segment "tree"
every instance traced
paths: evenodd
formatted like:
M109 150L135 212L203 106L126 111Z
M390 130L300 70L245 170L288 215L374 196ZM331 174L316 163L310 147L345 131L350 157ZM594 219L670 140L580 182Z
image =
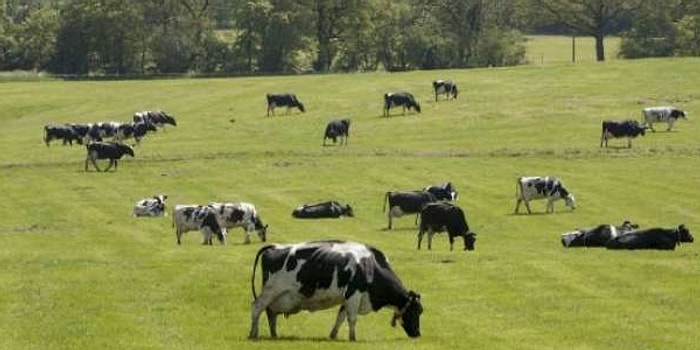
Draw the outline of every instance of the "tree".
M595 39L596 61L605 61L604 37L609 34L615 23L626 15L640 7L642 0L533 0L536 5L540 6L556 18L557 21L565 24L573 30L575 34L592 35Z

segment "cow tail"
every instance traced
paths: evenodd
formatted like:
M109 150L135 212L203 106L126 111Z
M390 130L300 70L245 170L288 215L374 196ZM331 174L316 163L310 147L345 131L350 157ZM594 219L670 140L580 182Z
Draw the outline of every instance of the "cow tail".
M391 192L386 192L384 201L383 202L383 212L386 212L386 207L387 203L389 200L389 196Z
M259 249L257 253L254 261L252 277L251 278L251 287L253 298L253 300L257 300L257 293L255 287L255 280L258 263L260 257L264 252L273 247L273 245L268 245Z

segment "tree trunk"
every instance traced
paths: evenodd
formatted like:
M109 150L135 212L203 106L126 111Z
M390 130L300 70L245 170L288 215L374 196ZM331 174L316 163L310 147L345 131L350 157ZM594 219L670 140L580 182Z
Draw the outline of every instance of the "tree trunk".
M596 61L600 62L605 61L605 56L604 39L604 35L600 33L599 33L595 35Z

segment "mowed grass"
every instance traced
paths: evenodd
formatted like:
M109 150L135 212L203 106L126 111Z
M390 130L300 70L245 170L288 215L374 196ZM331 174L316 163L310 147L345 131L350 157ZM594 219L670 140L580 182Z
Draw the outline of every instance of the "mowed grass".
M698 244L685 244L670 252L562 248L558 237L567 230L630 219L645 227L687 225L693 233L700 227L698 196L700 142L698 125L700 62L696 59L668 59L472 70L252 78L108 82L41 82L0 84L0 184L2 221L0 225L0 349L79 349L108 348L221 349L392 348L559 349L693 349L698 343L700 300L697 295L700 261ZM280 340L269 340L265 316L261 320L262 341L249 342L252 262L260 242L244 245L241 229L230 231L228 245L201 246L199 232L189 232L181 246L176 245L170 217L138 220L130 216L134 202L157 193L168 193L170 205L216 201L250 201L270 226L269 242L294 242L330 238L363 241L384 250L406 287L422 293L425 311L421 320L422 338L409 340L401 329L391 329L389 309L359 318L357 344L348 343L345 325L338 341L326 341L337 310L298 314L279 321ZM176 115L179 125L149 136L136 149L136 157L124 159L114 173L84 172L85 148L42 144L43 124L64 122L129 121L135 111L160 108ZM382 205L386 190L411 190L450 180L460 192L459 202L478 237L475 252L449 251L446 235L436 236L432 251L416 249L414 217L397 218L395 231L387 231ZM642 106L674 104L690 113L672 132L659 131L634 140L632 150L616 139L608 149L599 149L600 123L603 119L639 118ZM577 198L578 207L573 213L557 202L554 214L544 215L544 202L533 202L534 215L513 215L515 180L520 175L558 175ZM354 205L355 219L299 221L289 215L296 205L333 198ZM397 90L413 91L424 111L382 117L382 93ZM264 96L267 92L294 91L307 107L306 114L278 109L275 117L266 118ZM325 122L343 116L353 119L348 147L321 147ZM462 93L457 101L434 103L430 83L434 78L453 78Z
M571 36L549 35L530 35L526 37L526 60L529 64L544 65L567 63L572 63L572 55L575 55L575 63L592 62L596 61L595 41L593 37L589 36L577 36L573 40ZM606 60L613 60L617 59L620 48L620 37L611 37L604 38L605 56Z

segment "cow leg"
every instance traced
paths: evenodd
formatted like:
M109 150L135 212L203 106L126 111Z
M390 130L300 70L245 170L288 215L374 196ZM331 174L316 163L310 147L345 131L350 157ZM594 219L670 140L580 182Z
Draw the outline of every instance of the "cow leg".
M177 244L179 245L181 244L181 240L182 232L180 230L176 230L176 236Z
M431 227L428 231L428 249L431 250L432 248L432 240L435 233L433 229Z
M421 245L422 239L424 235L425 232L421 229L420 228L418 233L417 240L418 238L417 249L419 250L421 249Z
M356 341L356 325L358 317L360 307L361 299L361 293L355 293L352 297L348 298L345 303L346 313L349 329L349 341Z
M114 162L115 160L110 158L108 167L104 170L106 172L110 170L114 164Z
M246 229L245 232L245 238L244 243L246 244L250 244L251 242L251 230Z
M630 137L628 137L628 148L631 148L631 142L632 138Z
M259 334L259 328L258 326L260 315L264 307L262 304L260 297L253 302L251 318L251 329L249 335L249 339L257 339ZM269 317L268 320L269 322Z
M514 210L514 214L517 214L519 212L519 208L522 201L522 198L518 198L516 201L516 205Z
M93 165L99 173L100 170L101 171L96 161L97 156L96 152L92 152L89 156L89 158ZM87 166L86 169L87 171Z
M338 312L336 319L336 321L331 331L330 335L330 339L337 339L337 335L340 327L344 321L345 321L347 316L346 308L343 304L343 306L341 306Z
M531 210L529 206L529 201L524 199L523 200L523 201L527 210L528 214L531 214Z
M450 251L454 250L453 249L454 240L454 236L448 233L450 246ZM466 244L465 245L466 247Z
M278 313L273 312L270 308L266 308L266 313L268 321L269 331L270 329L270 336L275 339L278 335L276 330Z
M553 213L554 209L553 208L553 204L554 204L553 200L548 199L547 202L546 213Z

